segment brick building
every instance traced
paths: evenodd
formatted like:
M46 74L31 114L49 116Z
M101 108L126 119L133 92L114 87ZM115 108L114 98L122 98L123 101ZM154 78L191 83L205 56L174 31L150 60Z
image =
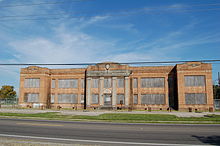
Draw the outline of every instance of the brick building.
M26 107L36 107L43 106L49 108L58 108L91 109L115 109L122 108L143 109L162 110L166 110L169 108L180 110L190 110L188 109L205 111L213 109L212 76L212 69L211 64L196 62L190 62L173 66L135 66L137 67L110 62L107 62L94 65L91 65L86 68L58 69L51 69L34 66L21 69L20 76L20 90L19 105Z

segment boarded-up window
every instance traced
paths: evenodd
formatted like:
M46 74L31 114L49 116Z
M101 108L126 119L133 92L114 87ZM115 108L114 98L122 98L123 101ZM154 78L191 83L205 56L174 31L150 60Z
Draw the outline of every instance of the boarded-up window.
M92 94L92 104L98 104L99 102L99 95L97 94Z
M39 93L26 93L24 97L24 101L27 102L39 102Z
M118 78L117 80L117 84L118 88L124 88L124 78Z
M133 78L133 88L137 88L138 86L138 78Z
M78 98L77 94L58 94L58 103L78 103Z
M84 78L82 79L81 80L81 88L84 89L85 87L84 86L84 82L85 82Z
M104 88L111 88L112 84L112 82L111 78L105 78L104 81Z
M81 104L85 103L84 102L84 94L81 94Z
M165 104L165 95L163 94L142 94L141 97L141 104Z
M51 94L51 98L50 102L53 103L54 103L55 97L55 95L53 94Z
M204 93L186 93L185 96L185 103L188 104L206 104L207 103L206 94Z
M160 88L164 87L164 78L141 78L141 87L144 88Z
M92 78L92 88L99 88L99 79L98 78L94 78L93 80Z
M28 78L26 79L25 79L24 83L24 87L27 88L39 88L40 86L40 79L38 78Z
M52 79L51 84L51 88L56 88L56 83L55 85L56 81L55 79Z
M59 79L58 82L58 87L61 88L77 88L78 86L78 79Z
M125 98L124 94L117 94L117 104L122 104L120 103L124 104L125 102Z
M134 103L132 104L138 104L138 96L139 95L135 94L133 96L133 101Z
M205 86L205 76L201 75L198 75L194 76L185 76L185 86Z

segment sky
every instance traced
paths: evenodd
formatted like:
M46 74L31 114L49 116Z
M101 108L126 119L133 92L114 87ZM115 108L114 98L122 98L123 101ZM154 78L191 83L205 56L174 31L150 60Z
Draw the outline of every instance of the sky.
M0 0L0 63L71 63L100 62L111 61L115 62L160 61L195 60L220 59L220 0L126 0L29 0ZM19 86L19 76L20 68L26 66L0 66L0 86L5 85L13 85L18 92ZM213 80L216 84L217 78L217 74L220 70L220 62L213 64Z

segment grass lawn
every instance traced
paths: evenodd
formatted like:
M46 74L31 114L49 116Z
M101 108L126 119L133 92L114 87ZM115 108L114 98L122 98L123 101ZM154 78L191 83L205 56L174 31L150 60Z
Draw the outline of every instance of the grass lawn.
M113 113L115 114L110 113L104 114L97 116L74 115L62 115L58 113L54 112L50 112L46 113L27 114L19 113L0 113L0 116L7 116L11 117L11 116L15 117L34 118L39 118L59 120L76 120L99 121L118 122L137 123L155 123L159 122L166 123L212 123L220 124L220 115L207 115L204 117L178 117L174 115L156 114L137 114L117 113Z

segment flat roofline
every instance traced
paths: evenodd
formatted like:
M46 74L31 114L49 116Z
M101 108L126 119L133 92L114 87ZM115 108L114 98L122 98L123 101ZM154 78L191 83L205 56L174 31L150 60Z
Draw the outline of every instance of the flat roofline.
M122 66L127 65L129 69L130 68L156 68L154 67L158 68L157 67L161 68L166 67L164 68L171 67L175 67L180 65L189 64L189 65L192 64L212 64L210 63L197 62L193 61L195 62L188 62L171 65L153 65L155 64L148 65L150 64L144 65L140 65L134 64L130 65L126 64L122 64L115 62L104 62L98 63L94 65L88 65L87 67L83 68L84 67L76 68L50 68L38 66L30 66L23 68L20 69L26 69L31 68L29 69L33 68L33 70L38 68L41 69L56 70L66 70L64 69L71 70L77 70L77 69L81 70L85 70L89 67L92 66L96 66L106 64L115 64L120 66L120 65Z

